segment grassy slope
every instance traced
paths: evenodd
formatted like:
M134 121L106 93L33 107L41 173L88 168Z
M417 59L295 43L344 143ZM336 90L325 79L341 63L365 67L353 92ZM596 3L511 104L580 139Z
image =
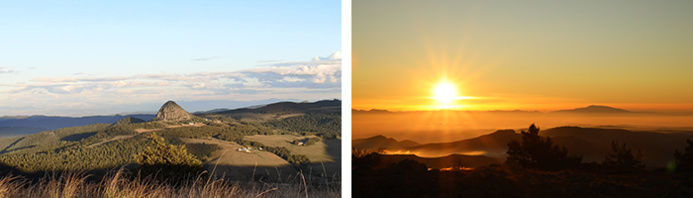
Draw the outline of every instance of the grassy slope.
M335 162L334 158L327 153L327 146L322 140L314 145L306 146L298 146L290 143L291 141L299 139L315 137L316 136L308 136L286 135L254 135L244 137L245 140L254 141L267 145L270 145L282 147L286 147L292 154L305 155L309 158L312 163L323 162Z

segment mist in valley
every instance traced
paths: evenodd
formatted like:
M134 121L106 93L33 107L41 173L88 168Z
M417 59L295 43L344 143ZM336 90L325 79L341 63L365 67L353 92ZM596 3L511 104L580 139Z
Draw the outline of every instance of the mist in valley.
M582 113L533 112L525 111L492 111L484 112L462 111L429 111L407 112L380 112L354 111L352 118L353 139L361 139L381 135L399 140L411 140L421 144L430 143L440 143L456 141L472 138L487 134L503 129L513 129L518 131L534 123L545 129L563 126L570 126L624 129L634 131L644 131L668 133L676 132L693 133L693 114L677 113Z

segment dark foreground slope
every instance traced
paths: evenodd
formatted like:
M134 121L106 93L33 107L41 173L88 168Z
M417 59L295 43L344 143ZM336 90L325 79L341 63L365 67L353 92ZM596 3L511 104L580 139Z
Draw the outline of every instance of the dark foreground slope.
M352 171L353 175L352 184L354 197L463 197L614 197L688 197L693 196L693 183L690 179L693 174L689 173L672 173L661 171L646 171L623 174L612 174L586 169L551 171L543 171L523 168L517 165L508 164L484 166L469 170L457 170L447 171L435 169L430 169L424 164L411 160L403 160L395 163L383 164L376 163L377 159L365 157L355 157Z

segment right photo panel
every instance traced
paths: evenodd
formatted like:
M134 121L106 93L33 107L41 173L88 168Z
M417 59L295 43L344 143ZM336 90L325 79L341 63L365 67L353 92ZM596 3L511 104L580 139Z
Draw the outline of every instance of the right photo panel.
M693 197L693 103L693 14L691 1L635 2L611 1L574 1L548 2L488 1L352 0L352 193L354 197Z

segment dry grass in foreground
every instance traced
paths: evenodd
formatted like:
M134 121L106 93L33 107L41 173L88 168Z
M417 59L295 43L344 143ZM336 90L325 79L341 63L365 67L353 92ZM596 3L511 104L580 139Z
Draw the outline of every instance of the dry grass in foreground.
M9 197L39 197L62 198L100 197L117 198L146 198L150 197L187 198L202 197L206 198L225 197L266 197L270 198L279 197L341 197L341 189L337 188L322 188L299 183L288 184L282 183L234 183L221 179L204 179L200 177L195 180L179 186L173 186L150 179L152 177L127 176L125 170L121 169L107 175L99 182L89 180L91 176L83 173L63 173L58 176L54 175L32 182L19 176L6 175L0 179L0 198Z

